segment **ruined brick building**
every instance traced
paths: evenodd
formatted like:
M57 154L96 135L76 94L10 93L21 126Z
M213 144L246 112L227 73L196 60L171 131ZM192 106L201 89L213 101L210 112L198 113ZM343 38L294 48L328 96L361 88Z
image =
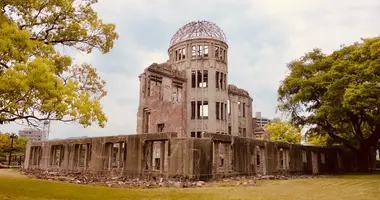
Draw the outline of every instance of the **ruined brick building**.
M228 80L228 47L224 33L218 26L213 23L205 21L200 21L187 24L178 30L172 38L168 51L169 61L159 64L154 63L145 70L140 76L140 103L137 116L137 133L177 132L179 137L187 137L202 138L205 133L213 133L252 138L252 100L247 91L230 84Z
M341 147L318 147L297 145L254 139L252 128L252 99L248 92L228 83L228 46L223 31L214 24L205 20L187 24L178 30L172 38L168 51L168 61L160 64L152 63L140 76L140 100L137 115L137 134L102 137L48 141L30 141L26 149L24 167L67 172L74 171L115 175L129 177L150 178L154 177L171 178L185 177L197 179L206 179L216 177L243 175L286 173L333 173L356 170L356 159L353 153Z

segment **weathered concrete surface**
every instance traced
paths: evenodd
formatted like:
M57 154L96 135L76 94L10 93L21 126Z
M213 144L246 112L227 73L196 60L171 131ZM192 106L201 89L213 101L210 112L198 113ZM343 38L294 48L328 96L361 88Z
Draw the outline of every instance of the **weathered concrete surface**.
M24 168L63 172L79 172L147 179L156 179L160 178L167 179L175 178L179 179L184 178L205 180L215 178L244 175L267 174L286 174L290 173L313 174L348 172L356 170L355 154L343 148L337 147L322 147L295 145L284 143L251 139L219 134L205 133L203 138L179 138L176 133L155 133L91 138L48 141L28 141L25 157Z

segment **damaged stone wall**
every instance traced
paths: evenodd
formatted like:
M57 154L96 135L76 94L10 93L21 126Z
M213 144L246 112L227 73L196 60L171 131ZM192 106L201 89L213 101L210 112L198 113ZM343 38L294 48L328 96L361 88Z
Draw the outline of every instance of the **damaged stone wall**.
M296 173L307 174L336 173L352 171L356 169L355 154L343 148L337 147L322 147L295 145L277 142L259 140L219 134L205 133L203 138L181 138L175 133L159 133L157 134L140 134L78 139L46 141L29 141L26 147L24 168L63 172L77 172L146 179L197 179L206 180L212 178L247 175Z
M228 114L228 122L229 130L230 134L229 135L242 137L247 138L253 138L252 119L252 99L247 91L239 88L237 86L230 84L228 87L228 96L230 112Z
M159 64L155 63L148 67L142 75L139 76L140 80L140 101L137 114L137 134L147 133L176 132L181 136L185 136L186 124L186 78L184 74L178 71L171 69L171 67L165 63Z

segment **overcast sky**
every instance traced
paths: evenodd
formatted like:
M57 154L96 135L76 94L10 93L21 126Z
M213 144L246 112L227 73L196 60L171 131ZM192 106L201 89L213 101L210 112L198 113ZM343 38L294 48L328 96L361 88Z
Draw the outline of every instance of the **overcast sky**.
M262 116L271 118L276 116L277 91L280 81L286 76L286 64L292 60L317 47L328 53L339 48L340 44L350 44L358 40L362 37L371 37L378 36L380 32L380 0L337 0L333 1L321 0L222 0L216 1L194 0L189 1L167 0L100 0L94 7L104 22L116 24L119 39L110 53L103 55L96 53L87 56L78 53L74 55L76 62L90 62L99 72L101 77L106 80L108 94L102 101L105 112L109 120L105 128L101 129L96 126L84 129L80 125L57 123L52 123L50 138L62 138L76 136L92 136L130 134L134 134L136 130L136 116L138 103L139 87L138 75L149 65L154 62L165 62L168 58L167 51L170 39L180 27L191 21L206 20L214 22L225 32L229 48L229 82L247 90L254 99L253 112L262 111ZM17 132L22 126L15 124L0 126L0 132Z

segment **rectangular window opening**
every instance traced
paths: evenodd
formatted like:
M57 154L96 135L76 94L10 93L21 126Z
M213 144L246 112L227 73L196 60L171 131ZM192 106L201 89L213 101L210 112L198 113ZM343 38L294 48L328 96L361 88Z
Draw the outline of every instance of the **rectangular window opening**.
M244 119L246 116L245 109L246 111L245 107L245 103L244 102L242 106L243 110L243 114L242 112Z
M216 72L216 88L219 88L219 72Z
M256 165L259 166L260 166L260 151L257 151L256 154Z
M200 118L207 119L208 117L208 101L203 101L203 103L202 105L202 101L198 101L197 104L198 113L197 111L198 117L198 119L202 119Z
M232 101L228 100L227 108L229 116L231 113L231 102Z
M191 137L195 138L195 132L191 132Z
M155 158L154 163L155 161L154 169L156 170L160 170L160 158Z
M195 106L196 102L194 101L192 101L191 104L191 119L195 119L196 113L196 104Z
M220 109L220 103L218 102L216 102L216 119L219 120L220 118L220 113L219 115Z
M203 74L202 71L198 71L197 76L197 82L198 82L197 86L200 88L205 88L209 86L207 86L208 80L208 72L207 70L203 70Z
M186 48L183 48L182 51L182 59L185 59L186 57Z
M160 132L158 133L163 132L164 132L164 123L160 123L162 124L157 124L157 132Z
M224 108L225 113L224 111L225 121L227 121L227 113L226 115L227 109L227 104L224 104L224 106L225 110Z
M221 103L221 120L224 120L224 103Z
M222 89L224 89L223 80L224 76L223 73L220 73L220 78L219 81L221 90Z
M196 74L195 70L192 70L191 73L191 87L194 88L196 87Z
M209 52L208 51L208 45L204 45L203 49L204 47L204 52L203 53L204 57L208 57Z

